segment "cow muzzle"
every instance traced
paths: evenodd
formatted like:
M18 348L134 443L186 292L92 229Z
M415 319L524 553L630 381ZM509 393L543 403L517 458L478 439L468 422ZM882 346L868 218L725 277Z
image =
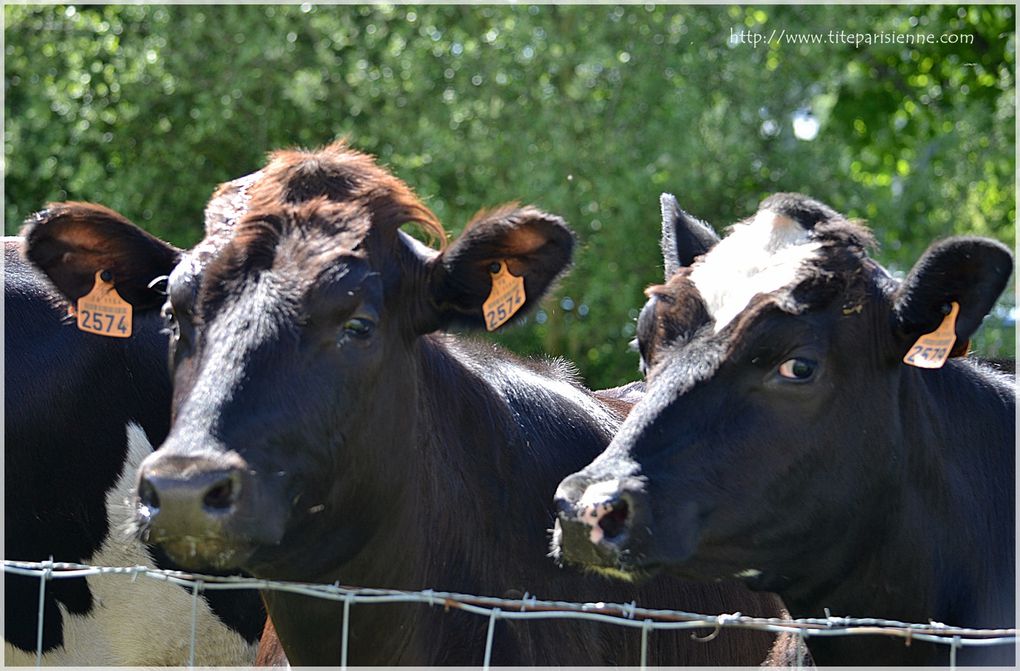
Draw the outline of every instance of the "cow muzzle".
M193 569L213 568L219 570L240 567L258 546L278 544L283 536L284 523L275 507L266 505L251 470L241 457L234 453L202 455L177 455L160 449L149 456L140 467L137 487L136 522L143 541L160 547L178 564Z
M642 481L636 478L625 478L593 482L581 474L575 474L562 482L556 493L557 520L553 535L553 553L568 563L583 565L599 571L625 575L620 577L629 577L640 570L641 550L648 526L648 504Z

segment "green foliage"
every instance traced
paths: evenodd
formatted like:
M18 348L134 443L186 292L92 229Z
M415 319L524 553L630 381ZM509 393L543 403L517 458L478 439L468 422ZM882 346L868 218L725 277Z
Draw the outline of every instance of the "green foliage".
M341 135L373 154L415 188L454 234L481 208L513 199L533 203L567 218L581 238L574 269L529 323L494 337L521 353L553 353L575 361L592 386L609 386L636 378L636 355L627 351L644 287L661 280L657 201L660 191L674 191L686 209L720 225L748 216L762 197L777 190L801 190L871 223L883 245L879 258L904 272L933 238L963 231L989 235L1015 246L1015 41L1012 6L698 6L41 6L5 6L6 233L16 232L23 218L50 200L83 199L104 203L179 246L201 239L201 210L216 184L257 169L274 147L322 145ZM973 35L973 44L738 44L737 32ZM980 353L1013 356L1012 290L977 341ZM807 110L818 123L817 138L802 141L793 134L792 120Z

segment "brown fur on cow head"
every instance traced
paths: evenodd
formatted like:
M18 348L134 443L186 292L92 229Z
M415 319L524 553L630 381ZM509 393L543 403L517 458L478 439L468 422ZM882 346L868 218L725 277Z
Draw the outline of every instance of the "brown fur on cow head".
M528 307L533 306L570 262L574 238L562 219L533 207L511 204L476 214L456 241L447 246L445 228L405 183L376 164L373 158L340 141L316 151L286 150L273 152L265 169L219 186L206 208L206 238L187 255L145 232L121 215L98 204L54 203L28 220L24 229L26 256L49 276L72 304L91 289L96 271L108 270L119 293L137 309L157 308L166 296L152 281L170 274L184 260L176 275L205 275L201 285L218 295L202 302L214 308L230 286L231 278L278 264L278 243L294 235L318 245L304 270L318 274L329 271L328 264L342 254L364 254L373 249L405 248L394 262L407 262L403 273L415 282L412 329L419 334L454 326L476 328L483 325L482 306L491 289L491 267L503 261L512 274L523 278ZM398 233L406 224L415 224L442 247L437 253ZM202 287L194 286L195 300Z

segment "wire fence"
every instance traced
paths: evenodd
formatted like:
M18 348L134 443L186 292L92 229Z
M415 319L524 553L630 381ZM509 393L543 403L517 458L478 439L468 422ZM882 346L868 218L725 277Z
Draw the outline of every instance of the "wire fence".
M963 647L1016 645L1016 629L979 629L952 627L938 622L920 624L872 618L827 617L790 619L749 617L739 613L711 615L681 611L641 608L634 603L622 604L598 602L581 603L539 600L526 594L520 599L509 599L427 590L418 592L333 585L273 581L239 577L219 577L140 566L102 567L52 561L34 562L4 560L4 571L10 574L38 578L39 582L36 665L40 667L42 659L43 605L49 580L82 578L100 575L118 575L162 581L188 588L192 594L191 633L188 666L194 667L199 595L205 591L254 589L286 592L343 602L340 668L347 669L350 608L351 604L416 603L457 610L489 618L482 668L489 670L495 624L500 620L568 619L596 621L641 630L640 669L648 668L648 638L653 631L712 629L708 636L700 637L692 631L692 638L708 642L724 628L745 629L798 635L803 642L812 637L879 635L901 638L907 646L912 641L923 641L947 646L949 650L949 667L955 669L957 651ZM797 668L804 667L803 645L799 645Z

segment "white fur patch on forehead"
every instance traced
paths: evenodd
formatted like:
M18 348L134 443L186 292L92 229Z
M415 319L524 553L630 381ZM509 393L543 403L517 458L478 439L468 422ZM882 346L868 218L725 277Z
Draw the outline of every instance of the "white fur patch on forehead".
M815 257L820 245L810 239L809 232L788 216L769 210L762 210L750 221L735 225L730 233L692 266L690 279L700 293L709 313L715 320L714 330L717 334L746 307L753 296L778 290L793 283L802 267Z

